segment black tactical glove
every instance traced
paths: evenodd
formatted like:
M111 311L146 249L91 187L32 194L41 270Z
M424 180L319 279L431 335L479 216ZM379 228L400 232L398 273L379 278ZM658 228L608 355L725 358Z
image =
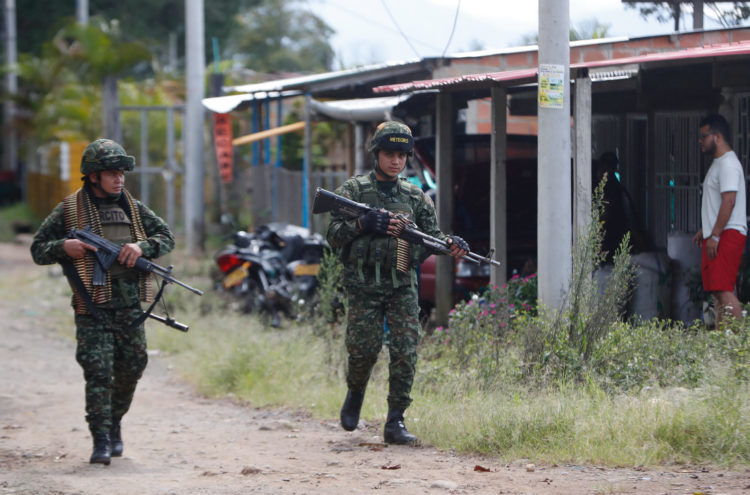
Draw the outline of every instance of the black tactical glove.
M379 234L387 234L388 227L390 222L390 216L388 212L380 210L370 210L359 216L358 220L363 232L373 232Z
M469 252L470 250L469 244L463 239L461 237L453 235L449 235L451 236L448 236L457 247L462 250Z

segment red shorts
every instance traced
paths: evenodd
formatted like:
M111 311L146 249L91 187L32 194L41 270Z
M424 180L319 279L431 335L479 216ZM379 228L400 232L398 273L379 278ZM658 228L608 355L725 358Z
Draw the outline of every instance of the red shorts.
M746 236L734 229L727 229L722 232L716 256L713 260L709 259L706 249L707 238L702 241L702 257L701 268L704 292L715 292L719 291L733 292L746 240Z

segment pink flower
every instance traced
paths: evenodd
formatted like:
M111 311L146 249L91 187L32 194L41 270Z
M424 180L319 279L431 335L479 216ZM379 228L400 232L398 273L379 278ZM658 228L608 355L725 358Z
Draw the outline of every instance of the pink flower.
M497 306L493 303L492 303L488 306L491 308L495 308Z
M494 311L493 309L491 312L492 315L495 315L496 313L495 309Z

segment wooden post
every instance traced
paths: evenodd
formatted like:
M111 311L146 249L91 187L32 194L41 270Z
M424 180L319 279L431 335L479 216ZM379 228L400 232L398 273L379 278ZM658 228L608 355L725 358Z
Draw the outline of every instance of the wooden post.
M452 233L453 211L453 145L455 110L451 93L440 92L437 97L436 154L437 202L437 218L439 228L446 233ZM453 305L454 266L452 256L437 256L435 279L436 324L445 326L448 322L449 312Z
M507 93L505 88L491 88L492 111L491 140L490 212L490 246L495 249L495 257L504 265L500 267L492 266L490 274L490 283L494 285L500 285L506 281L507 277L507 162Z

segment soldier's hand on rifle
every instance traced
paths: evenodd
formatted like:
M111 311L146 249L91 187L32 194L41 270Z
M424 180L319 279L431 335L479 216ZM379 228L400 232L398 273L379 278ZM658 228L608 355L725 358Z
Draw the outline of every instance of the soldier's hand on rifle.
M363 232L373 232L379 234L388 234L391 227L391 217L388 211L382 210L370 210L358 216L358 222L359 226Z
M132 243L128 243L123 246L118 255L117 261L122 264L130 268L134 267L138 258L142 256L142 250L138 244Z
M470 246L465 240L458 236L450 235L447 241L448 242L451 256L456 257L460 257L466 255L470 250Z
M77 239L66 239L63 244L63 250L70 258L75 259L79 259L84 257L87 251L91 251L96 252L97 248L91 245Z

